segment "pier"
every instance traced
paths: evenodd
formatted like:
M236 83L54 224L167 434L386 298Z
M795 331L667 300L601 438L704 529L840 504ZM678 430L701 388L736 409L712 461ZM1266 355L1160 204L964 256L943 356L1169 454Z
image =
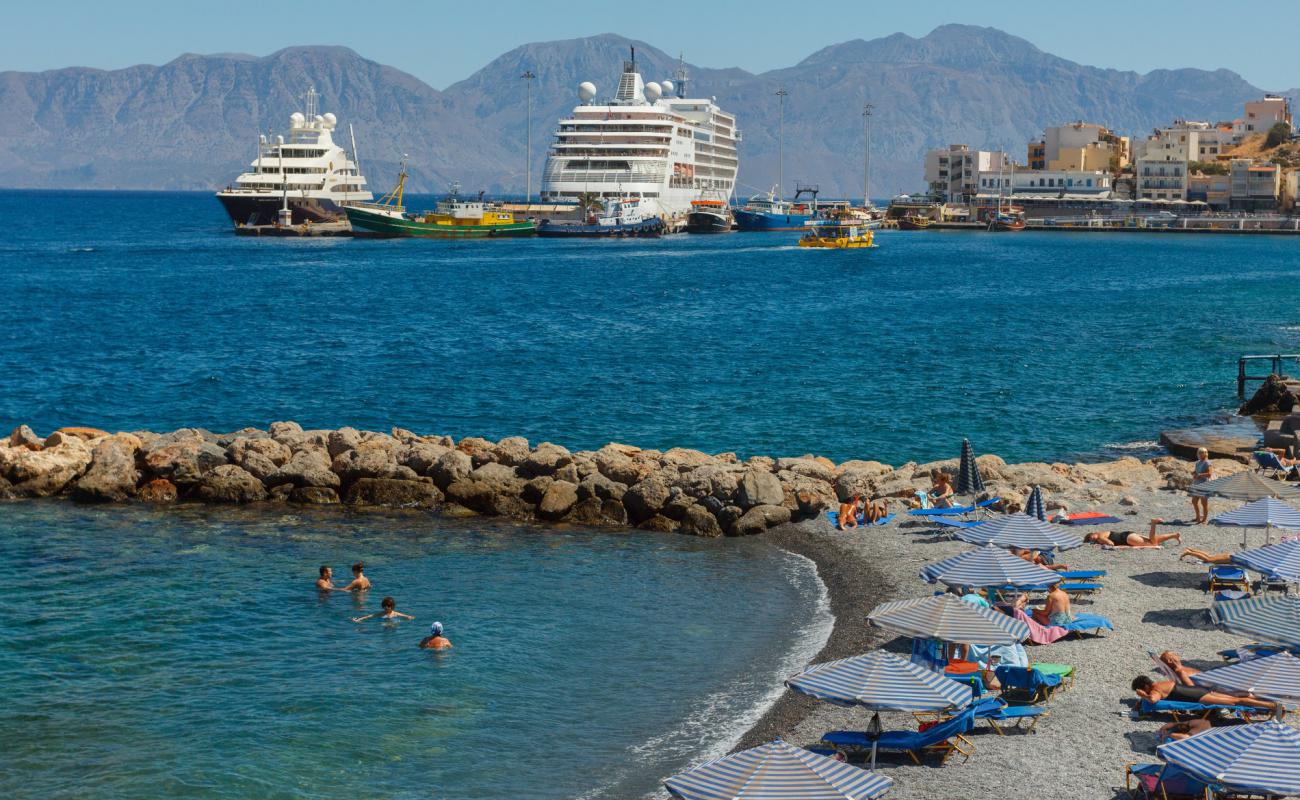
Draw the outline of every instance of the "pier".
M271 225L242 225L236 226L235 231L237 235L259 237L265 236L276 237L349 237L353 235L352 227L345 220L340 222L310 223L289 226Z
M1239 398L1244 398L1247 381L1266 381L1272 376L1278 376L1292 394L1300 395L1300 380L1290 379L1283 371L1282 366L1284 362L1300 363L1300 354L1272 354L1268 355L1242 355L1238 361L1237 391ZM1262 375L1248 375L1248 365L1262 361L1269 361L1271 366L1270 372Z

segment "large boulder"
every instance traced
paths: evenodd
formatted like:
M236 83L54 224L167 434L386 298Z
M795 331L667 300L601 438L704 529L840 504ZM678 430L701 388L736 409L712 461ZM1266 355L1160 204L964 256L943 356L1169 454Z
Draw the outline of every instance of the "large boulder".
M24 446L0 446L0 476L12 484L6 491L12 495L23 497L44 497L60 493L84 472L91 462L91 450L82 440L70 439L55 447L48 447L41 450L31 450Z
M680 526L678 522L670 518L660 514L656 514L639 523L637 527L643 530L665 533L669 533L676 532Z
M340 500L337 491L331 488L308 486L292 487L289 496L289 501L306 505L329 505L338 504Z
M739 535L752 535L761 533L772 527L789 522L791 518L791 511L783 506L775 505L758 505L748 510L735 524L735 532Z
M517 495L502 490L503 486L498 483L491 483L470 477L466 477L452 483L447 489L446 496L448 500L479 513L517 518L527 518L532 508Z
M528 440L523 437L505 437L495 444L495 460L500 463L512 467L520 467L528 460L531 454Z
M561 468L572 464L573 458L569 451L564 447L547 442L543 442L535 447L521 465L531 475L551 475Z
M277 439L302 433L303 429L299 423L292 421L278 421L271 423L268 427L268 431L271 437Z
M556 520L564 518L578 501L577 486L567 481L553 481L546 490L538 506L538 514L541 518L549 520Z
M497 493L520 496L527 481L516 473L515 468L494 462L489 462L480 466L470 473L470 478L488 485Z
M590 497L576 502L564 520L574 524L592 526L626 526L629 521L624 507L620 502L609 500L603 501L596 497Z
M796 458L781 458L776 461L776 470L789 472L829 483L836 479L836 471L834 465L825 460L812 456L804 456Z
M291 459L292 452L288 446L274 439L267 437L257 438L246 437L236 439L227 446L226 454L230 461L261 480L265 479Z
M434 479L435 484L445 491L453 483L468 477L473 469L472 456L460 450L450 450L437 458L427 474Z
M108 431L96 428L84 426L67 426L57 429L54 433L60 434L66 437L76 437L88 442L110 435Z
M179 487L191 486L200 482L204 475L219 466L227 464L227 457L225 449L214 443L207 441L198 431L186 431L183 436L166 435L142 448L143 460L146 471L153 476L166 478Z
M29 449L30 450L39 450L43 448L45 444L44 440L37 436L30 427L24 424L14 428L10 435L8 443L12 447Z
M660 459L663 464L687 470L716 463L715 457L703 452L692 449L675 447L664 452Z
M361 432L350 426L331 431L327 436L326 447L331 460L350 450L355 450L361 441Z
M365 447L360 450L347 450L335 457L331 464L331 470L337 474L345 485L363 478L399 478L398 464L394 455L386 447Z
M681 531L691 535L713 538L723 536L723 530L716 517L704 505L694 504L687 508L684 516L681 521Z
M624 494L623 503L633 521L639 523L658 513L668 501L670 496L670 490L664 479L657 474L652 474L634 485Z
M610 444L593 453L593 460L600 473L611 480L631 486L639 481L653 470L653 466L642 460L635 460L622 446Z
M129 434L120 434L98 440L91 451L91 462L88 469L73 485L72 492L75 499L93 502L124 502L133 495L141 476L136 466L136 453L140 440Z
M261 481L240 467L233 464L222 464L203 474L197 486L196 495L202 500L213 503L245 503L266 500L267 492Z
M263 482L269 487L288 485L299 487L312 487L338 489L341 484L340 478L332 469L324 450L303 450L295 453L288 462L266 477Z
M1287 413L1296 409L1297 399L1290 391L1285 381L1277 375L1269 375L1249 400L1242 404L1238 411L1238 415L1245 416L1269 413Z
M159 478L150 481L139 488L136 494L136 499L142 502L157 504L167 504L176 502L178 498L178 491L176 486L166 479Z
M736 495L736 500L739 505L746 508L763 505L780 506L784 500L784 491L778 478L773 473L758 469L748 469L740 479Z
M482 437L467 437L456 443L456 448L470 457L474 468L487 463L496 461L496 444Z
M348 504L361 505L395 507L434 508L443 501L443 494L430 482L378 477L364 477L357 480L348 487L345 500Z
M835 488L826 481L789 472L784 472L782 483L784 494L782 505L790 510L794 516L803 519L818 515L822 511L832 507L839 503Z
M1094 464L1078 464L1073 467L1073 474L1082 482L1095 482L1106 483L1119 487L1142 488L1154 488L1165 483L1156 467L1130 456L1111 461Z
M580 500L585 500L593 496L602 501L609 500L621 502L627 491L627 486L612 480L601 473L597 472L582 479L578 486L578 495Z
M397 460L400 465L407 467L419 475L428 475L436 462L445 454L452 451L448 447L435 443L417 440L406 443L402 449L397 453Z

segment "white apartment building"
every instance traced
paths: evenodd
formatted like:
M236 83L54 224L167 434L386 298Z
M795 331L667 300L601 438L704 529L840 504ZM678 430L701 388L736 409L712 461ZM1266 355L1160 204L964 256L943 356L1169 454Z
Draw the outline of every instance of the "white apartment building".
M986 198L1002 195L1010 197L1025 196L1103 199L1112 199L1112 174L1104 170L1043 170L1015 169L1001 174L996 171L981 172L978 177L979 195Z
M1012 169L1004 151L992 151L972 150L965 144L954 144L945 149L935 149L927 152L925 162L925 181L931 193L950 203L964 203L972 201L978 192L978 181L981 173L998 171L999 167L1008 172Z
M1186 200L1188 160L1200 160L1192 156L1199 153L1201 131L1183 128L1170 128L1156 131L1153 136L1135 145L1134 162L1137 200Z

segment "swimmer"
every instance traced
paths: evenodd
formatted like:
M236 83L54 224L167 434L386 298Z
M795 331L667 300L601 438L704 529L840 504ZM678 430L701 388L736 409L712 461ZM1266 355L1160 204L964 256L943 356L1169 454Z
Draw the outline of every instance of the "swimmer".
M363 574L364 562L356 562L351 568L353 579L348 585L341 587L334 587L338 590L343 591L368 591L371 587L371 581Z
M436 621L431 624L430 631L430 635L420 641L419 646L422 649L447 649L452 647L451 642L443 636L443 627L441 622Z
M385 597L381 602L382 611L351 619L355 623L359 623L374 618L379 618L385 620L401 619L414 620L414 616L403 613L396 610L394 597Z
M338 588L333 585L332 578L332 570L329 566L323 565L319 569L319 576L315 584L317 589L321 591L332 591Z

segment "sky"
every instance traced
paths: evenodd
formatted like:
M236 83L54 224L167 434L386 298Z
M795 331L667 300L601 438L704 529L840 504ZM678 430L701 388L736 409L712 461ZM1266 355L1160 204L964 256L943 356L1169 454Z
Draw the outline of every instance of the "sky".
M1026 39L1047 52L1087 65L1145 72L1157 68L1233 69L1261 89L1280 91L1300 86L1300 3L1296 0L1249 0L1249 26L1224 24L1235 6L1222 0L1183 0L1172 5L1109 0L1070 3L1002 1L997 3L879 0L832 3L825 12L790 1L615 3L501 0L477 4L430 2L374 3L325 1L254 4L141 0L64 0L42 3L31 0L0 0L0 70L36 71L71 66L116 69L137 64L162 64L181 54L236 52L265 55L286 46L313 44L346 45L369 59L402 69L440 90L466 77L497 56L521 44L612 32L643 41L705 67L739 67L755 72L792 65L823 46L857 38L872 39L899 32L919 37L944 22L992 26Z

